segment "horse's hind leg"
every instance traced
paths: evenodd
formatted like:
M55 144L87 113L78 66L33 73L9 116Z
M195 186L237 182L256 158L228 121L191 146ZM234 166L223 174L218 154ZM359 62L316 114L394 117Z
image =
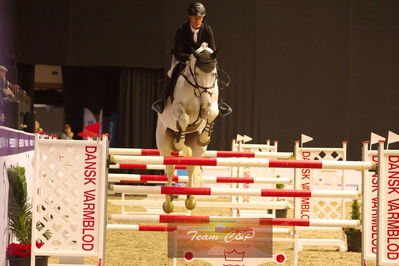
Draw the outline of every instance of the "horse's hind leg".
M173 195L168 195L170 194L166 195L165 196L165 201L162 206L165 213L169 213L173 212L174 208L173 199ZM173 165L166 165L165 170L165 172L168 177L168 181L167 186L172 186L172 177L173 179L175 169Z
M189 180L188 184L186 185L189 187L194 187L195 185L193 178L193 177L196 173L195 172L197 166L187 165L187 172ZM196 204L196 203L195 199L193 195L187 195L186 202L185 200L185 205L188 210L191 210L195 208ZM192 157L192 151L190 147L191 146L185 145L183 152L185 157Z
M157 146L160 151L161 156L170 156L171 150L171 144L173 140L173 133L169 130L158 120L157 126L156 135ZM165 195L165 201L163 204L163 209L165 213L169 213L173 212L174 208L173 199L173 195ZM168 177L168 181L167 185L170 186L172 185L172 179L174 175L175 168L174 165L166 165L165 168L165 172Z
M196 132L188 135L186 141L186 146L190 147L191 154L187 155L184 156L202 157L207 147L203 146L202 146L197 143L198 137L198 133ZM188 166L187 169L188 174L189 178L189 183L186 185L189 187L195 187L199 185L202 174L199 166ZM196 205L196 201L194 195L187 195L187 200L186 198L185 204L186 208L190 210L194 209ZM202 179L201 182L202 184Z

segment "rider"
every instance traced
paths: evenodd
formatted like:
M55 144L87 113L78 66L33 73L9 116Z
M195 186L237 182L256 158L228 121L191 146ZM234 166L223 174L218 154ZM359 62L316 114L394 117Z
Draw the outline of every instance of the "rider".
M161 99L158 99L153 105L153 109L159 113L162 113L166 103L168 96L173 97L174 88L178 77L191 57L192 49L197 50L203 42L207 42L209 47L214 51L216 50L213 33L210 25L203 22L206 12L204 5L199 2L194 2L188 6L188 21L176 30L174 48L172 51L173 55L171 67L167 73L166 83L161 88ZM219 108L222 115L230 113L232 108L223 102L219 102Z

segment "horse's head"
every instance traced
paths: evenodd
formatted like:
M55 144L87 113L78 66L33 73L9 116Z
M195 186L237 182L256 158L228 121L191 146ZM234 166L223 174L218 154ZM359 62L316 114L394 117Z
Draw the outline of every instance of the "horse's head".
M217 62L216 57L217 51L213 51L211 48L209 48L207 43L202 43L201 47L196 50L192 49L193 55L195 59L195 67L199 68L202 72L207 73L216 72Z
M217 87L217 63L216 56L217 52L208 47L208 43L202 43L201 47L196 50L192 49L193 56L190 61L188 66L188 70L191 75L194 82L194 84L191 84L201 89L207 90L212 88Z

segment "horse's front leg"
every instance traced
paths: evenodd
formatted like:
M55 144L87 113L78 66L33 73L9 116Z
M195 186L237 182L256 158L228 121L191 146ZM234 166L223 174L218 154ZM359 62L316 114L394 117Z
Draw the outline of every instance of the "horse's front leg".
M185 144L186 131L189 124L189 116L184 108L182 104L177 104L174 111L178 119L176 122L177 129L178 131L176 134L176 136L173 144L173 148L178 151L182 151L184 148Z
M204 128L200 134L198 138L198 144L202 146L206 146L209 144L212 131L213 131L214 121L218 115L219 114L218 103L214 102L207 107L207 108L202 110L201 117L206 120L206 124Z

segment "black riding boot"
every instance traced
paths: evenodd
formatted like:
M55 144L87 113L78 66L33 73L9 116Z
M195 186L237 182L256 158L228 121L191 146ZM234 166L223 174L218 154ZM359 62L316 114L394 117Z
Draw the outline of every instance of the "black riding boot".
M163 83L160 87L160 92L161 98L156 100L152 105L152 109L156 112L162 114L165 107L166 103L170 90L171 83L171 79L170 78L166 76L164 80L163 79Z

